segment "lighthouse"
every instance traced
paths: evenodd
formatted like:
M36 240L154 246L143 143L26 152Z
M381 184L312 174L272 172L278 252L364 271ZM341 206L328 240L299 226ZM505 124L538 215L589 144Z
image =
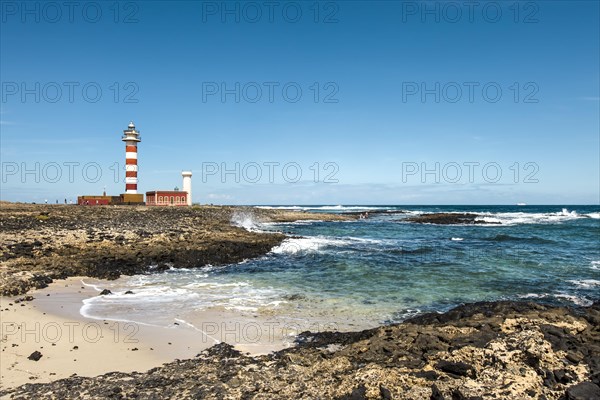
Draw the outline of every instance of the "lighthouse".
M122 141L124 141L126 145L126 194L137 194L137 185L138 181L137 176L138 169L137 162L137 144L141 141L140 132L136 131L134 123L130 122L127 129L123 131Z
M192 181L191 183L192 172L190 171L182 171L183 185L183 191L187 193L187 204L188 206L192 206Z
M138 144L141 140L140 132L136 130L134 123L130 122L126 130L123 131L122 141L125 142L126 157L126 161L125 165L126 169L125 182L125 193L121 195L121 202L127 204L138 204L143 203L143 194L137 194L138 172L138 155L137 148Z

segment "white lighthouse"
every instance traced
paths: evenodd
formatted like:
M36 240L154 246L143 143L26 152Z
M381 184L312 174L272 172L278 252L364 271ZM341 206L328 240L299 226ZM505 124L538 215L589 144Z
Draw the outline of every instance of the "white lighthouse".
M183 183L182 188L184 192L187 192L187 205L190 206L192 205L192 181L191 183L192 172L190 171L182 171L182 173Z
M126 194L137 194L137 186L138 180L137 176L138 172L137 155L137 148L138 142L141 142L140 132L136 130L133 122L130 122L127 129L123 131L122 141L124 141L126 145L126 176L125 180L126 186Z

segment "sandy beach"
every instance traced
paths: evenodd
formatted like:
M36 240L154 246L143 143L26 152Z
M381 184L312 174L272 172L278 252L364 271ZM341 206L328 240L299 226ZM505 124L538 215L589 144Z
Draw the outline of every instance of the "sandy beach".
M34 300L15 303L18 298L0 297L2 324L2 356L1 379L4 388L35 382L47 382L73 375L92 376L112 371L144 371L176 358L193 356L193 350L182 343L194 343L193 332L183 329L168 330L151 326L113 321L99 321L82 317L79 313L82 298L97 294L93 289L81 285L81 278L71 278L52 284L48 288L31 292ZM27 358L36 351L42 353L38 362Z
M210 346L226 341L243 353L255 355L264 354L291 346L292 342L288 336L299 332L282 329L275 320L225 311L206 311L193 323L175 320L170 327L156 326L140 322L105 320L86 318L79 313L84 299L100 295L94 286L101 286L104 281L85 277L72 277L51 283L47 288L30 291L27 296L0 297L1 339L2 362L1 367L1 382L3 389L29 383L42 383L75 375L91 377L113 371L128 372L138 371L142 372L174 360L192 358ZM27 357L37 351L42 355L36 362ZM33 296L33 301L21 300L28 296Z

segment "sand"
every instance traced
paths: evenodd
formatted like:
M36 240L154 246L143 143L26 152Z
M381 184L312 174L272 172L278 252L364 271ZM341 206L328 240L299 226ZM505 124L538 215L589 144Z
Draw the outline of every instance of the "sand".
M193 358L201 351L221 341L226 341L242 352L253 354L265 354L291 345L274 321L225 311L214 311L199 313L192 326L181 321L167 327L152 326L139 322L100 320L83 317L80 313L83 299L98 295L97 290L82 283L89 283L92 279L85 277L73 277L54 282L47 288L28 292L35 300L15 303L20 297L0 297L1 342L0 385L4 389L28 383L48 382L73 375L92 376L114 371L129 372L135 371L142 372L174 360ZM37 350L43 355L37 362L27 358ZM96 285L101 286L102 280L93 280Z

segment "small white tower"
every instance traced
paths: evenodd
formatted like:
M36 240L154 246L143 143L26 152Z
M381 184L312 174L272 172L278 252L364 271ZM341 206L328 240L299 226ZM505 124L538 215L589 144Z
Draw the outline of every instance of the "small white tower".
M183 184L182 187L184 192L187 192L187 204L188 206L192 206L192 181L191 183L192 172L190 171L182 171Z

